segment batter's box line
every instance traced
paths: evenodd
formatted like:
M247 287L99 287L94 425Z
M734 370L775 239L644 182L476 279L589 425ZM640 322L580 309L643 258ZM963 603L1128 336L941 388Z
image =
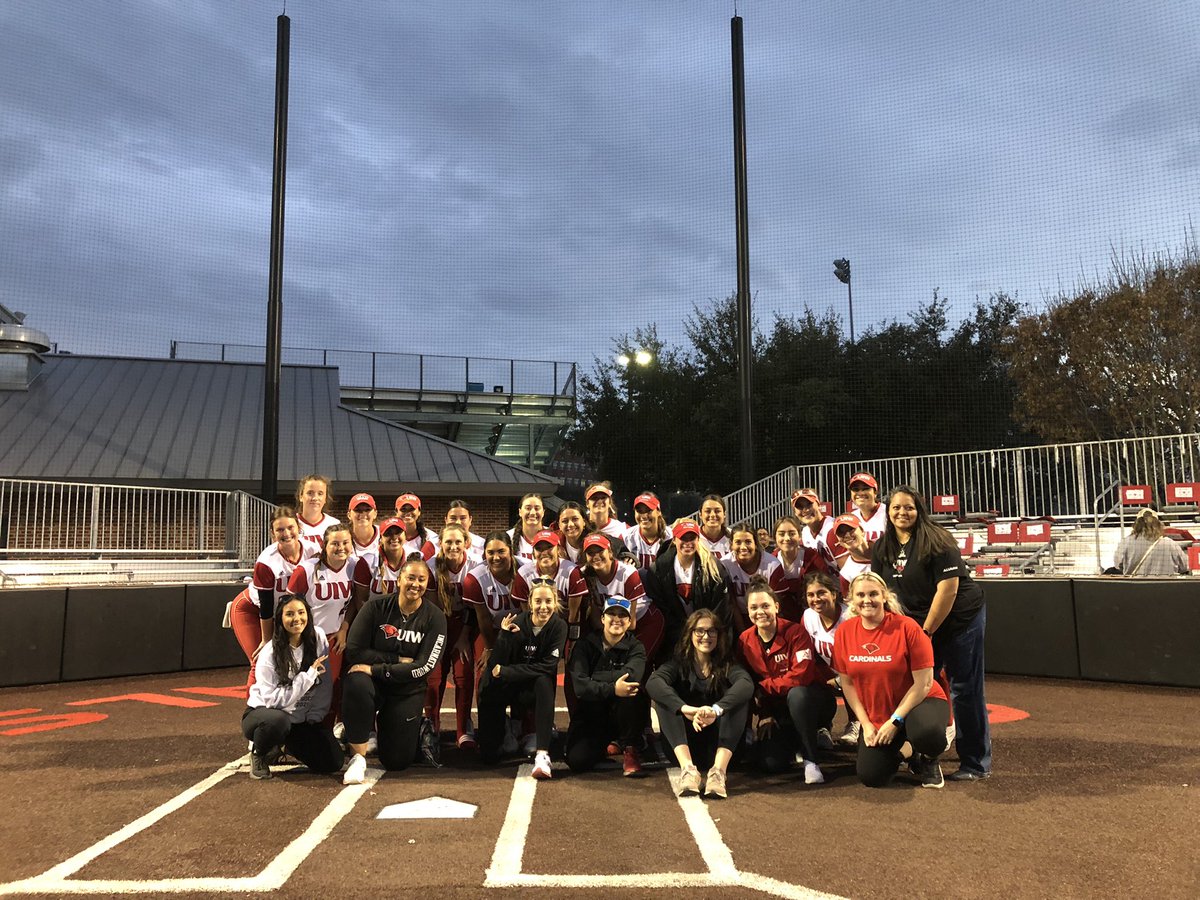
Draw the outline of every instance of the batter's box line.
M679 768L669 769L671 786L708 872L670 872L611 875L535 874L523 872L523 854L530 824L538 781L532 777L532 766L527 764L519 767L509 805L484 882L484 888L631 888L738 887L792 900L846 900L837 895L829 894L737 869L732 856L706 806L698 796L679 796Z
M245 756L223 766L211 775L90 847L41 874L27 879L0 885L0 895L21 894L83 894L229 892L271 892L281 888L296 869L330 833L383 774L381 769L368 769L364 783L343 788L310 824L306 830L289 844L257 875L246 877L204 877L140 880L72 880L70 876L105 853L186 805L239 770Z

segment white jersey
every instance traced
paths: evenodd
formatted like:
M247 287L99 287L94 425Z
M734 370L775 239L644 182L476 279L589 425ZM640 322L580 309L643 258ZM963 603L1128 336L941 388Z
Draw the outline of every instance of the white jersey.
M721 564L724 568L731 584L731 599L743 613L747 613L747 602L746 595L750 579L755 573L765 577L774 591L778 594L787 590L782 567L777 559L772 554L760 550L758 565L755 571L747 573L731 555L722 559Z
M325 513L317 523L310 523L301 515L297 515L297 520L300 526L300 535L301 539L314 545L318 551L322 548L324 533L332 525L340 524L340 520Z
M831 664L831 657L833 650L836 630L840 624L851 616L848 605L840 603L840 613L838 619L831 628L826 629L819 614L814 609L805 609L802 618L802 625L808 633L818 653L826 664Z
M840 576L843 581L843 590L847 589L849 584L854 578L863 573L871 570L871 565L870 561L863 562L855 560L852 555L847 555L844 559L839 571Z
M289 582L290 592L305 596L313 612L314 626L328 635L340 630L353 593L353 578L358 560L351 555L339 571L334 571L322 563L318 556L304 560L294 571Z
M671 530L668 526L664 537L658 541L648 541L643 537L639 526L635 525L629 528L622 537L627 549L636 557L638 568L646 568L653 564L657 557L662 540L670 541L673 537Z
M618 560L614 562L615 570L610 580L606 583L600 581L598 575L596 585L602 599L611 596L621 596L637 603L636 620L640 621L651 606L650 602L645 596L645 592L639 574L635 568L627 563Z
M526 560L534 560L534 549L532 544L527 541L519 528L515 528L509 532L512 543L512 550L515 557Z
M353 538L352 553L361 560L367 560L369 565L374 568L378 561L379 555L379 549L380 533L377 525L374 530L374 535L366 545L358 543L357 538Z
M856 506L851 513L863 523L863 530L868 544L872 544L883 536L886 529L887 513L884 504L879 503L869 519L864 517L861 511Z
M499 627L505 616L520 611L521 605L511 598L511 583L505 584L496 579L486 565L478 565L471 569L463 580L463 601L475 607L483 606L490 615L495 626Z
M472 564L468 558L460 567L457 572L453 571L448 572L451 583L452 612L460 612L463 608L463 580L472 568ZM436 567L437 561L436 557L426 561L430 571L429 591L436 593L438 589L437 572Z
M312 544L299 539L298 543L301 555L299 560L294 563L286 559L279 550L278 543L272 544L261 552L254 565L251 587L247 594L254 605L260 606L259 591L272 591L272 604L282 595L288 593L288 582L295 568L305 559L315 556L318 552Z
M700 540L715 558L719 560L723 560L732 554L731 542L729 536L724 535L716 541L711 541L701 532Z
M833 572L837 569L834 552L830 545L830 538L835 521L833 517L825 516L818 533L814 535L811 529L805 524L801 529L801 543L807 551L817 554L824 563L827 570Z
M630 526L625 523L611 517L606 525L599 529L599 532L612 537L623 538Z
M384 555L380 555L371 560L361 556L354 572L354 582L356 586L366 587L368 591L368 599L373 600L396 593L398 589L398 582L400 571L403 567L403 555L399 568L392 569Z

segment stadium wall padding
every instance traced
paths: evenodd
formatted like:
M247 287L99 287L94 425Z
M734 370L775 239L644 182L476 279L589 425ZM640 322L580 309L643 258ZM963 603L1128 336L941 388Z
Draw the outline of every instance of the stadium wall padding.
M1073 579L1077 616L1081 674L1084 679L1200 688L1200 583L1195 579L1160 580L1114 578Z
M220 627L226 604L239 594L240 585L214 584L186 586L183 649L183 668L187 670L246 665L246 658L231 630Z
M181 671L183 654L185 587L178 586L99 587L72 588L68 590L62 659L62 681Z
M985 592L987 607L985 646L985 666L988 673L1071 678L1078 679L1081 675L1075 627L1075 608L1071 581L1067 579L991 579L982 582Z
M0 615L7 624L4 650L0 655L0 686L14 686L62 681L61 671L67 589L30 589L0 590Z

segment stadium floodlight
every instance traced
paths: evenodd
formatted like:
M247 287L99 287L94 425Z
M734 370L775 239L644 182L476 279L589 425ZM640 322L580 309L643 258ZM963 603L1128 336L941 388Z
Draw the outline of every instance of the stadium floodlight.
M631 358L627 354L623 353L616 357L617 364L623 368L627 368L631 362Z
M638 350L635 355L635 359L638 365L644 366L649 365L653 358L653 356L649 351L643 350Z
M850 260L847 258L840 258L833 261L835 276L839 281L847 286L848 294L849 327L851 344L855 343L851 278L851 271Z

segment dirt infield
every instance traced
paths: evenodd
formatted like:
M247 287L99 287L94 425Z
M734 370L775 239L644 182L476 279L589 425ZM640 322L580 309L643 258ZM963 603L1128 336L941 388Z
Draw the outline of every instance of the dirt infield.
M448 747L441 770L419 768L344 790L338 778L289 772L260 783L230 764L246 755L239 729L241 669L0 690L0 741L5 812L0 822L0 894L133 893L219 897L271 890L279 896L498 897L881 897L1082 897L1115 896L1195 897L1200 883L1200 854L1196 851L1200 730L1196 691L1012 678L990 678L996 775L987 782L920 791L901 779L883 791L858 785L848 753L825 765L827 784L806 788L798 772L770 778L733 770L727 802L674 798L665 766L636 782L611 770L577 777L559 769L548 783L519 776L517 762L490 769ZM434 796L478 806L473 818L377 819L384 807Z

